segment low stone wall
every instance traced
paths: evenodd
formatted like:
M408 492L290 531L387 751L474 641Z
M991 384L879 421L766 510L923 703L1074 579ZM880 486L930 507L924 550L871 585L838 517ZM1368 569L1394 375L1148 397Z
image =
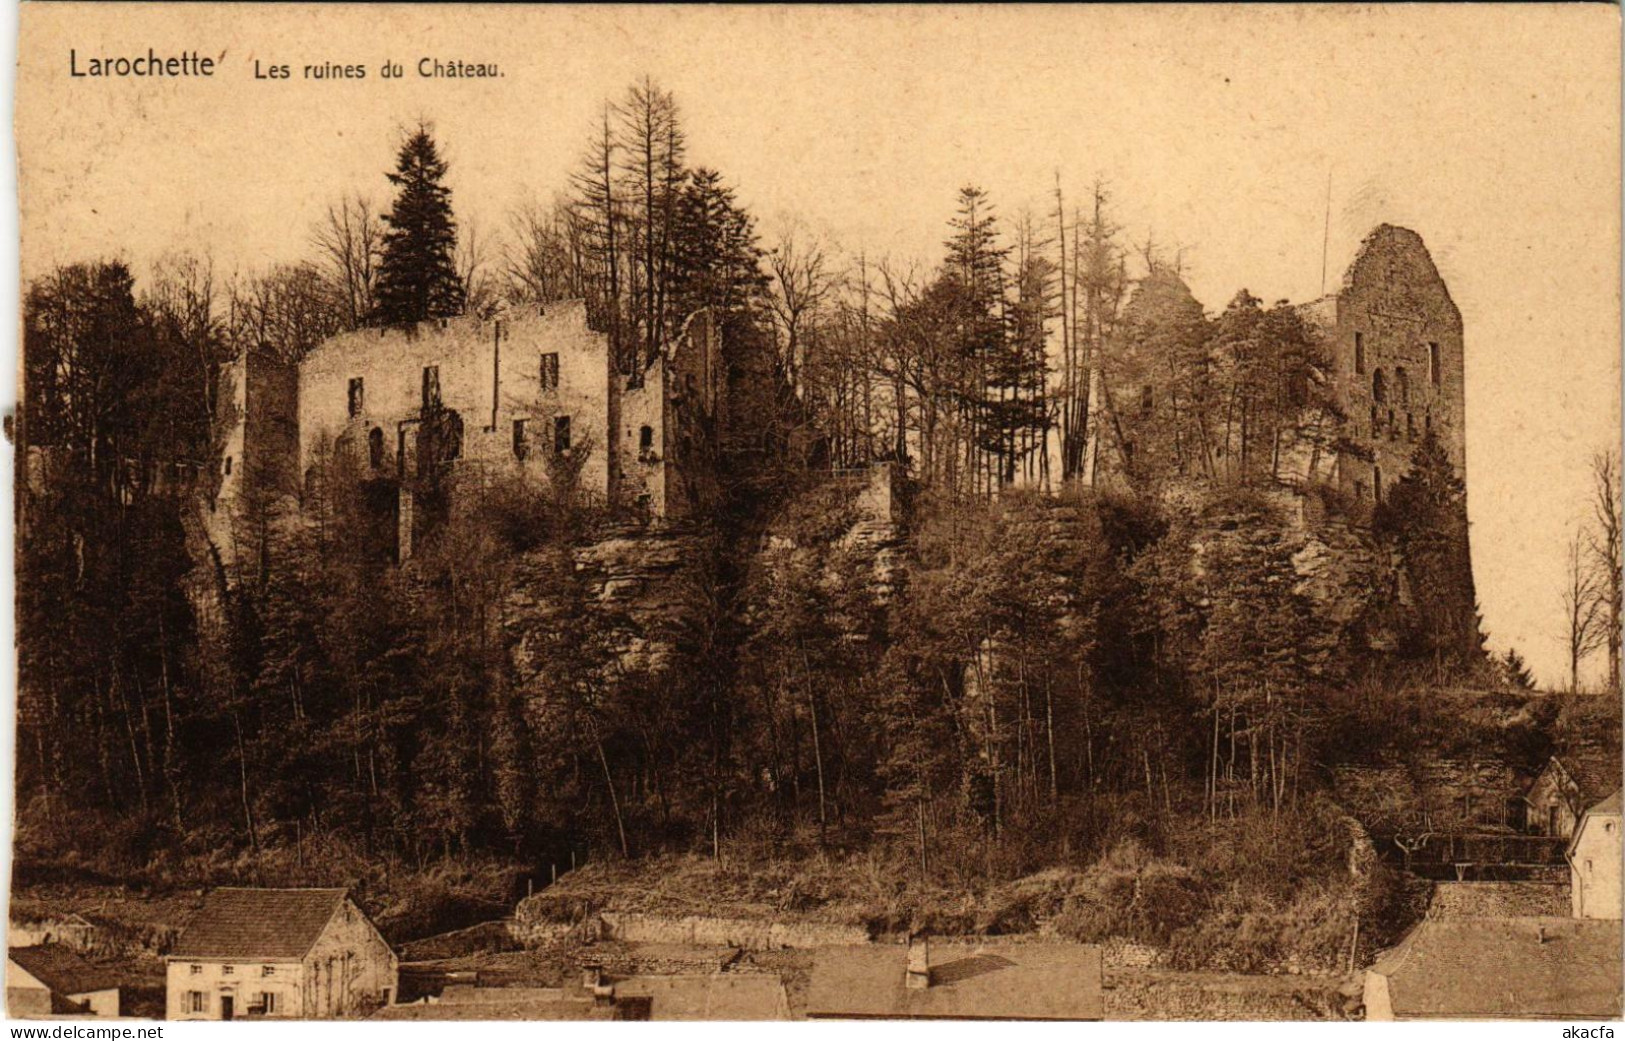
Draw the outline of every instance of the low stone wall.
M802 922L782 923L765 920L692 916L682 918L604 911L598 916L601 926L600 938L634 943L676 943L703 946L736 947L749 950L767 950L867 943L870 939L867 929L860 926Z
M1105 1019L1118 1021L1159 1020L1257 1021L1340 1020L1348 1018L1335 980L1320 978L1292 978L1126 969L1113 971L1108 967L1105 984Z
M1524 917L1545 916L1568 917L1571 912L1570 886L1566 883L1530 882L1440 882L1435 885L1429 908L1429 916L1447 918L1484 917Z

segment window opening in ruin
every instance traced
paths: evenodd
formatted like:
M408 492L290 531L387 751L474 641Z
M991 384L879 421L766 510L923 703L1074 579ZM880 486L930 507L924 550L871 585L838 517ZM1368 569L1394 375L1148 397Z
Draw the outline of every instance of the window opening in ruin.
M1370 434L1371 438L1375 439L1380 436L1380 422L1378 409L1373 405L1370 410Z
M1356 498L1361 501L1365 500L1367 496L1367 488L1365 482L1357 480L1354 483Z
M1407 413L1406 417L1407 439L1411 441L1416 441L1416 427L1414 421L1414 413Z
M1395 374L1395 380L1398 403L1403 406L1409 403L1408 375L1404 367L1396 367Z
M1435 342L1429 342L1430 372L1431 383L1436 387L1441 384L1441 357L1439 344Z
M224 460L224 474L229 476L232 472L232 457L228 456Z
M1374 401L1379 404L1384 404L1387 400L1387 388L1385 376L1380 368L1374 371L1372 382L1372 396Z
M1395 421L1395 410L1389 409L1387 415L1387 425L1390 440L1397 440L1399 435L1397 425Z
M1354 357L1355 373L1362 376L1366 370L1365 347L1363 333L1356 331L1354 335Z
M352 377L348 383L348 416L355 417L362 413L364 405L364 379L360 377Z
M554 452L561 455L569 452L571 445L571 421L568 415L554 417Z
M540 387L543 392L557 390L559 383L559 355L555 352L541 354L540 363Z
M653 453L653 427L648 425L644 425L640 428L639 437L639 450L640 458L647 460Z
M1383 495L1383 489L1382 472L1380 466L1373 467L1373 481L1374 497L1377 502L1381 502Z
M517 419L513 421L512 439L512 450L516 459L523 460L527 458L529 445L527 430L528 421L524 419Z
M1152 413L1154 398L1153 389L1149 384L1142 387L1140 406L1142 416L1148 416Z
M369 463L372 468L376 469L382 466L384 459L384 436L381 427L375 427L370 430L368 437Z
M425 366L422 372L422 409L427 410L441 407L441 393L438 366Z

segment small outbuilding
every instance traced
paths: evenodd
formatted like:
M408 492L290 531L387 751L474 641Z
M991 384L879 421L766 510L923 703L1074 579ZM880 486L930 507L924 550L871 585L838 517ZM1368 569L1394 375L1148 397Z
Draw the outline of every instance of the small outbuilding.
M1066 1021L1101 1020L1104 1012L1102 959L1099 947L1064 943L1042 943L987 946L939 944L918 940L908 945L837 946L816 953L806 1004L809 1019L936 1019Z
M1445 1019L1580 1020L1620 1018L1622 1010L1621 922L1568 919L1562 917L1433 919L1422 922L1395 947L1384 953L1365 975L1363 993L1367 1020Z
M1621 916L1622 856L1621 825L1621 789L1616 789L1610 796L1587 809L1576 828L1567 853L1571 874L1571 893L1573 914L1575 918L1620 920Z
M290 889L224 888L213 891L167 957L167 1018L174 1020L227 1020L240 1017L271 1018L341 1018L367 1015L391 1002L397 992L398 963L394 951L344 889Z
M120 1015L120 994L117 981L110 972L92 964L64 945L47 944L9 948L6 983L8 1013L14 1018L41 1016L83 1016L116 1017Z

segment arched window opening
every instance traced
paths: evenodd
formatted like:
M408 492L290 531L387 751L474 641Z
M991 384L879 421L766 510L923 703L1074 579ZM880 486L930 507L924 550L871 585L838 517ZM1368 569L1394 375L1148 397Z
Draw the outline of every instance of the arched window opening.
M649 425L644 425L640 428L639 437L639 459L647 461L653 456L654 435L653 428Z
M369 461L372 468L377 469L383 465L384 457L384 436L381 427L373 427L368 434Z
M1362 376L1366 371L1365 349L1363 333L1356 331L1354 335L1354 359L1355 373Z
M1441 383L1442 371L1440 345L1436 342L1429 342L1430 374L1431 382L1434 387L1438 387Z
M1372 398L1378 404L1385 404L1387 400L1387 386L1384 372L1380 368L1374 371L1372 382Z

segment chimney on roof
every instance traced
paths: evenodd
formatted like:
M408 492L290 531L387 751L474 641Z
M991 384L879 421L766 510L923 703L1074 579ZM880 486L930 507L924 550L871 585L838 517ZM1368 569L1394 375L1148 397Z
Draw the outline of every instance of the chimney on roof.
M911 937L909 944L906 977L906 988L911 989L927 989L931 982L930 974L929 939L923 936L917 938Z

